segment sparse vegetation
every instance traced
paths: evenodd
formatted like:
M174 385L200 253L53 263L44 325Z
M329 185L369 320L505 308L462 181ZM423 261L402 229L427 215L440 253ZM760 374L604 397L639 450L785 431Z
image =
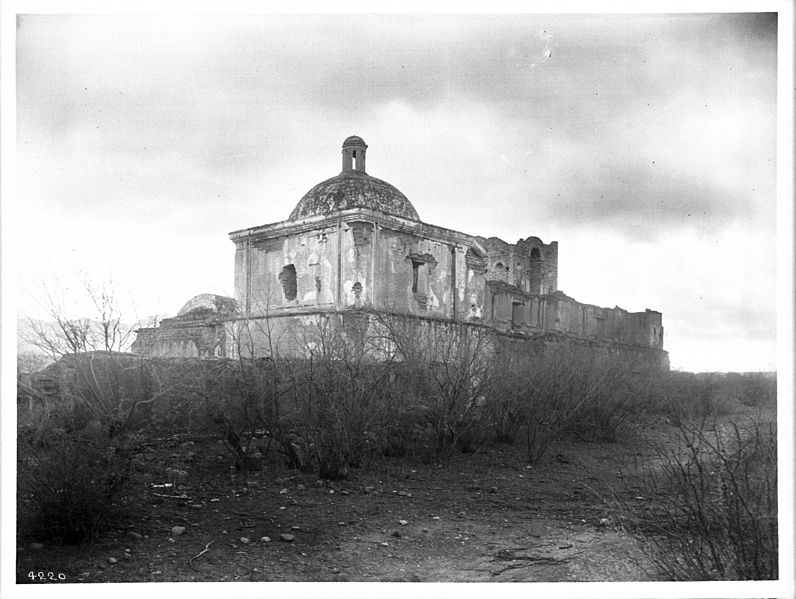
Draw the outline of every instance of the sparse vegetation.
M617 504L622 522L626 529L641 541L650 560L668 580L776 579L778 570L776 422L758 413L740 417L738 421L711 419L679 422L675 444L657 447L657 460L644 467L643 479L651 500L640 509L620 500Z
M141 458L158 438L212 438L226 447L227 463L243 474L286 469L330 481L343 481L387 458L406 464L444 464L461 455L519 444L531 469L541 465L551 455L565 462L559 447L642 443L639 424L671 427L677 437L658 438L653 460L641 460L636 475L651 496L642 509L625 499L626 491L616 486L612 505L626 533L636 538L660 576L669 579L773 578L777 574L776 423L768 416L775 406L775 378L764 375L698 375L662 372L630 354L559 345L519 358L478 326L463 334L441 329L430 336L413 321L382 318L373 328L350 328L344 335L327 317L308 318L296 341L307 353L301 358L280 356L275 342L272 358L244 352L246 336L240 333L237 360L146 359L115 352L69 352L46 372L57 384L57 393L40 393L19 412L19 507L21 536L67 543L91 540L124 514L125 498L143 492L157 469Z

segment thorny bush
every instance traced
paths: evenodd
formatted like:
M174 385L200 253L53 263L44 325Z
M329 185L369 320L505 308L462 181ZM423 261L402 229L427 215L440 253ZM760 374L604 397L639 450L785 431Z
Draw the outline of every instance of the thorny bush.
M776 579L778 571L776 421L758 412L738 422L724 422L714 419L681 422L678 427L678 444L674 447L658 447L658 462L645 469L644 480L651 493L651 499L644 509L632 508L625 502L615 503L626 529L640 540L648 556L666 578L676 580Z
M134 430L141 425L135 409L147 400L136 395L136 390L141 388L136 362L116 354L102 353L68 356L57 365L60 394L56 397L40 397L34 409L20 410L18 420L18 491L19 533L64 543L78 543L95 538L121 511L121 496L132 475L132 453L139 437Z

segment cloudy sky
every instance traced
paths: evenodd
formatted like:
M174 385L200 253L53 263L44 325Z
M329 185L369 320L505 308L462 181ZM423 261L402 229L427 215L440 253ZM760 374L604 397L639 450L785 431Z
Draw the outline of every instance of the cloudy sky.
M649 308L662 311L672 367L693 370L755 370L776 368L776 127L777 17L770 14L575 15L213 15L207 16L150 16L28 15L17 19L17 197L15 217L20 314L37 316L40 281L74 294L79 272L97 281L111 279L130 316L173 316L190 297L205 292L233 295L233 248L228 231L284 220L307 189L340 171L340 144L348 135L360 135L368 144L368 172L395 185L410 199L424 222L510 242L533 235L559 244L559 288L582 302L637 311Z

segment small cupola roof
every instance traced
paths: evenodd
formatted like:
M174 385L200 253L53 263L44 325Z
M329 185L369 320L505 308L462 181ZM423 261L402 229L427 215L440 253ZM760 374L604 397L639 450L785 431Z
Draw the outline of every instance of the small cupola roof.
M365 154L368 146L363 139L357 136L349 136L342 144L342 170L340 174L316 185L305 194L290 214L289 220L299 220L309 217L354 208L365 208L412 220L420 220L416 211L404 194L390 184L367 174L365 170Z

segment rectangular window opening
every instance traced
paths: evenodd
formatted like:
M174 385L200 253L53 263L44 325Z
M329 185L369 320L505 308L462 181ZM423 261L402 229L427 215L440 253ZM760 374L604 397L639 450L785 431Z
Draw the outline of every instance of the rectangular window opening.
M520 327L523 325L523 321L524 303L514 302L512 304L512 327Z
M413 293L417 293L418 289L419 271L422 264L421 262L412 261L413 274L412 285L412 289Z

